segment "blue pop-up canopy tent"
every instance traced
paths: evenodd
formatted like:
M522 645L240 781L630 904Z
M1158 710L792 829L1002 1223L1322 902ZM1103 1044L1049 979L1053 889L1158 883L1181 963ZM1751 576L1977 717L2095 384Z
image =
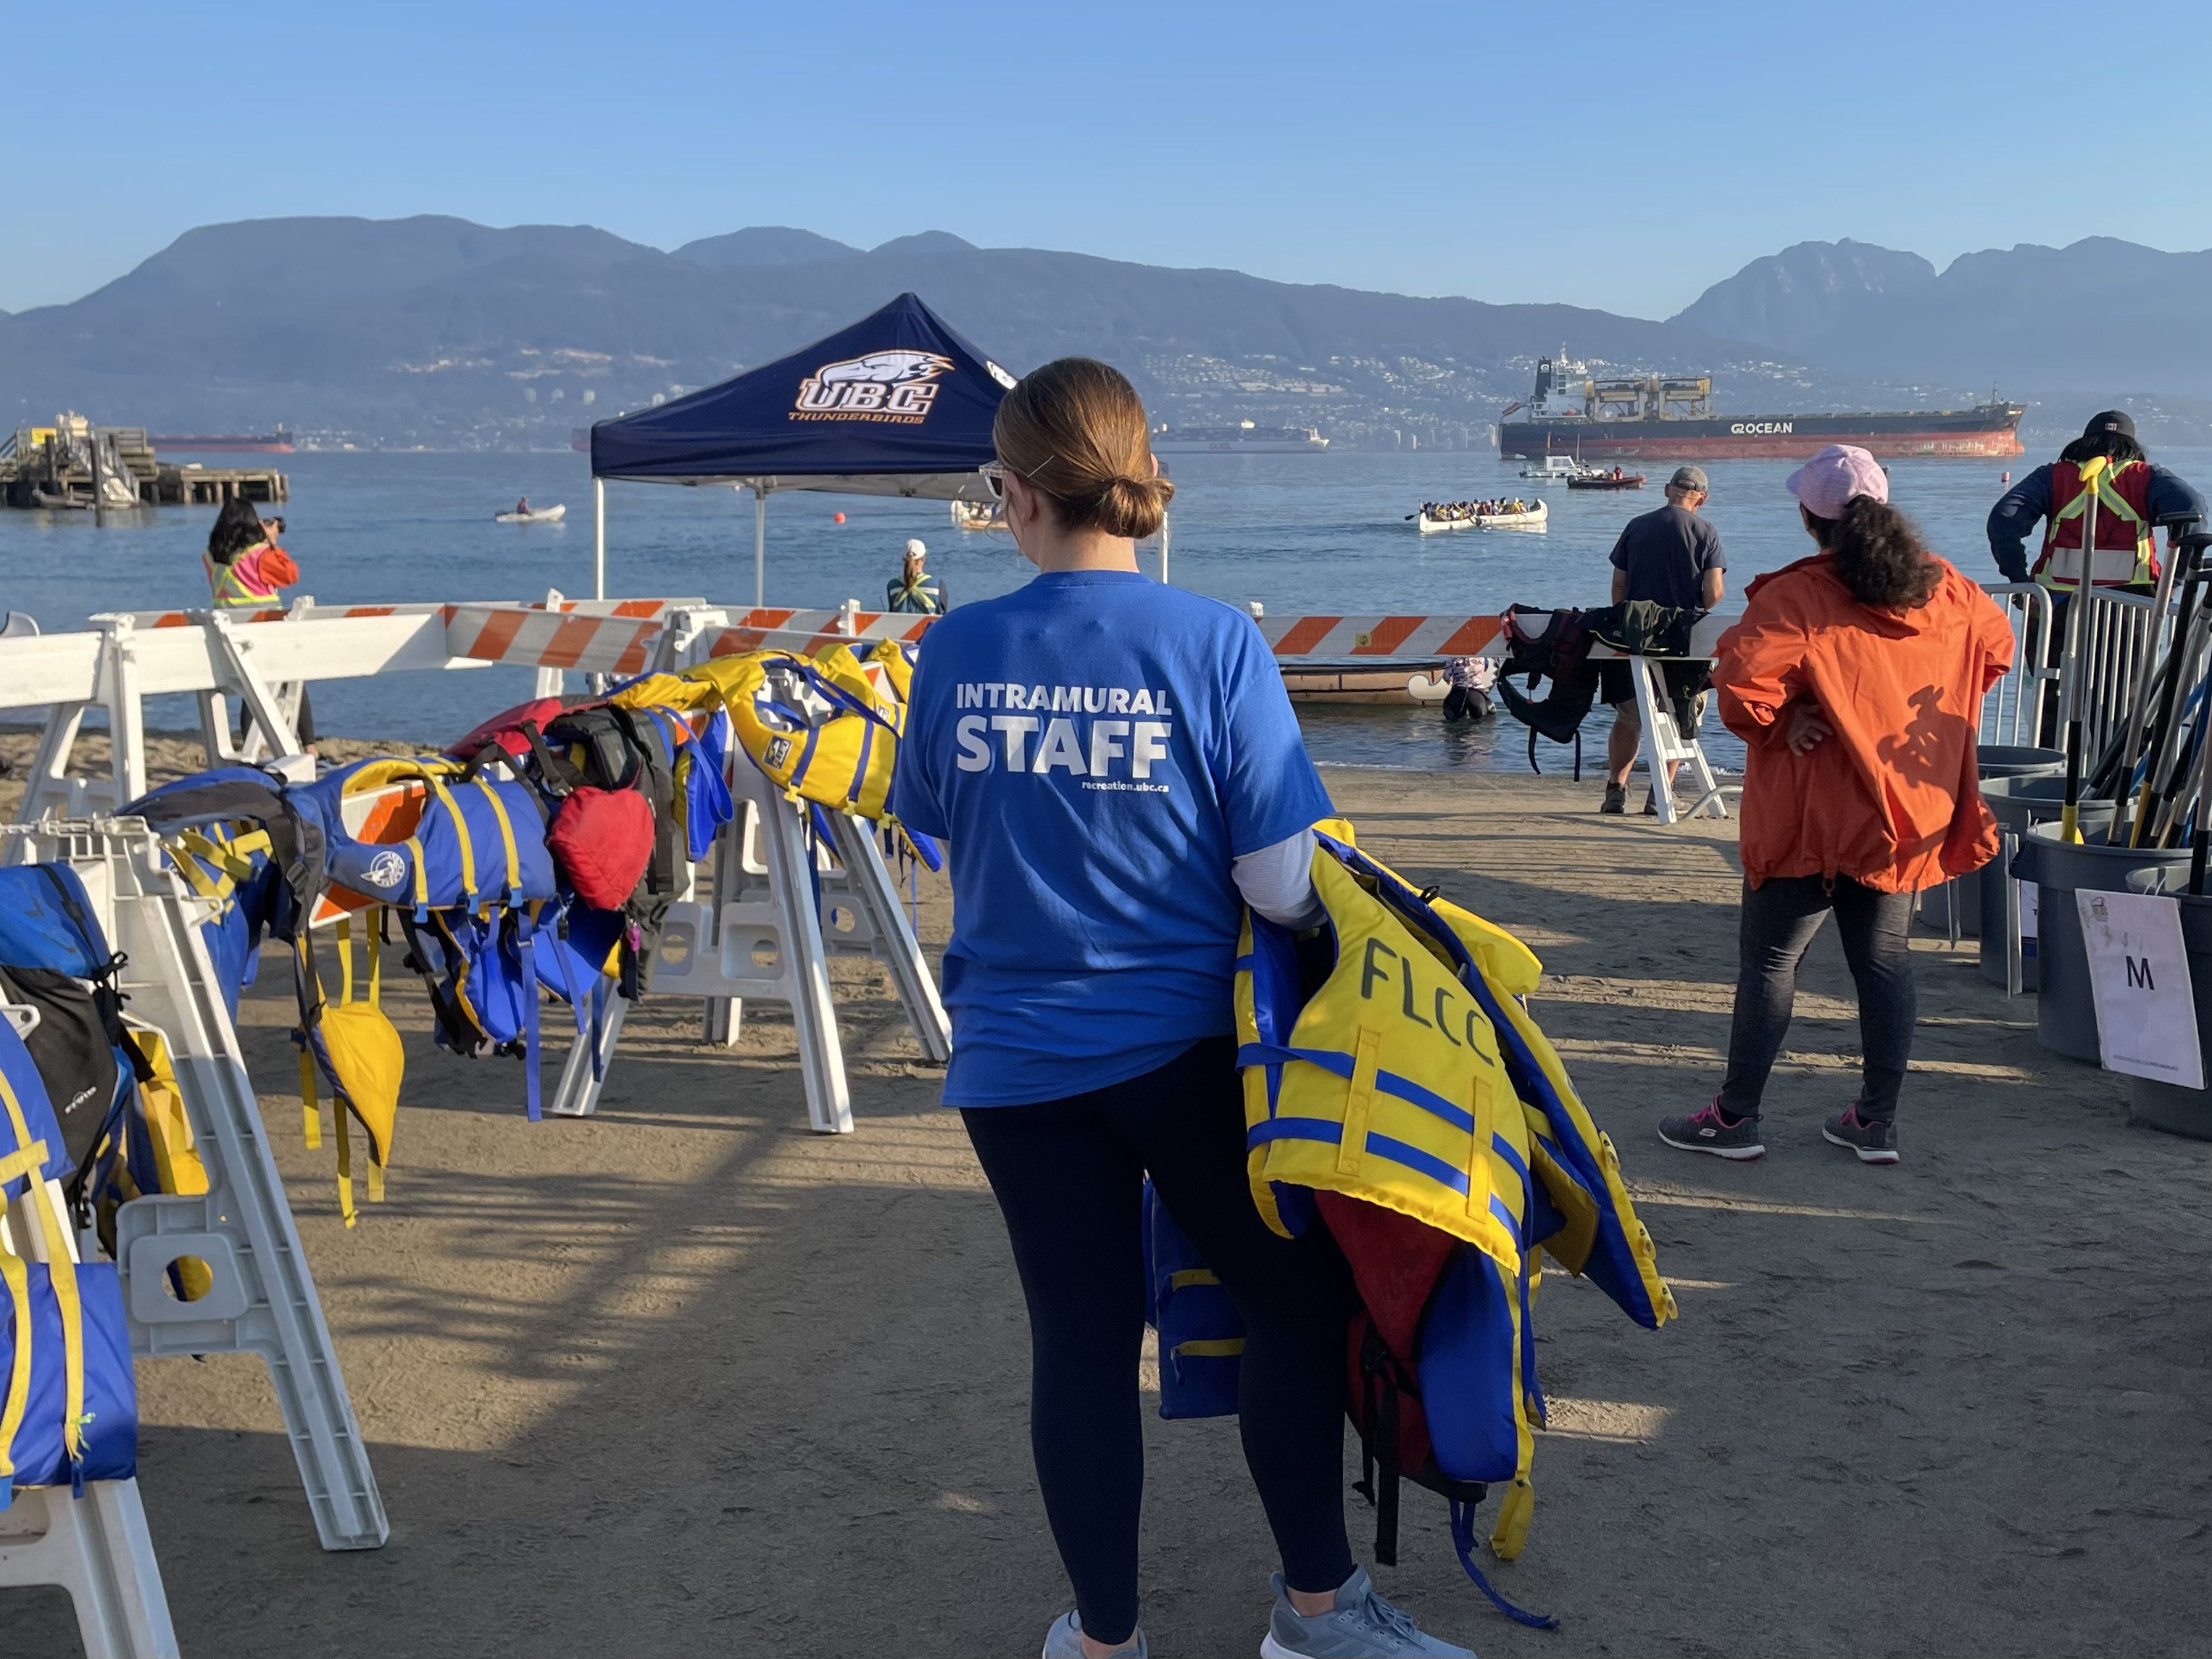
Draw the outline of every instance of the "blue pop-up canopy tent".
M605 479L732 486L752 490L756 503L756 605L764 604L765 497L771 492L796 489L977 501L988 499L976 470L993 459L992 423L1000 401L1015 379L940 319L914 294L906 292L867 318L780 360L652 409L598 422L592 428L591 453L595 489L595 567L604 590Z

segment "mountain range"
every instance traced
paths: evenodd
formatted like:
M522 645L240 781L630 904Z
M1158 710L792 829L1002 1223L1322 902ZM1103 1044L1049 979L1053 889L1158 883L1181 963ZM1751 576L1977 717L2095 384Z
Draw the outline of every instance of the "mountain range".
M1535 356L1561 348L1601 373L1710 371L1723 411L1954 405L2002 390L2050 403L2058 427L2080 400L2130 403L2151 422L2212 423L2212 252L2175 255L2105 240L1966 256L1942 272L1921 257L1850 241L1802 244L1747 266L1664 322L1557 305L1504 305L1273 282L1232 270L1165 268L1041 249L985 248L935 230L862 250L799 228L752 227L663 252L589 227L489 228L453 217L283 218L201 227L82 300L0 317L0 428L75 407L106 422L165 429L262 430L281 422L315 441L498 447L565 442L571 428L713 381L817 338L909 289L1016 372L1071 350L1103 356L1127 368L1160 419L1316 424L1343 443L1477 447L1504 404L1526 393Z

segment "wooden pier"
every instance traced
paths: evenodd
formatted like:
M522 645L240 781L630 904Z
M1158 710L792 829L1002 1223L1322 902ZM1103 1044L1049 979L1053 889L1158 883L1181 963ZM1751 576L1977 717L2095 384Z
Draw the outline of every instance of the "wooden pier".
M258 503L282 503L289 498L289 480L283 472L270 467L216 467L163 462L157 458L143 428L94 427L80 417L65 416L53 427L22 427L0 442L0 506L32 510L88 510L102 505L111 509L172 505L217 505L234 498Z

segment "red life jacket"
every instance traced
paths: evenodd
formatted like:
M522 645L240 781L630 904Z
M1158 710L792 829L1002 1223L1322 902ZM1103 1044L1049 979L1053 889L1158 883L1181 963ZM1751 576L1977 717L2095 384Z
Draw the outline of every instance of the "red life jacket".
M2094 544L2090 560L2090 585L2101 587L2150 585L2160 575L2147 501L2151 469L2147 461L2136 460L2119 465L2058 462L2051 468L2052 504L2046 522L2044 548L2032 574L2033 580L2067 592L2079 586L2083 525L2094 500L2096 516Z

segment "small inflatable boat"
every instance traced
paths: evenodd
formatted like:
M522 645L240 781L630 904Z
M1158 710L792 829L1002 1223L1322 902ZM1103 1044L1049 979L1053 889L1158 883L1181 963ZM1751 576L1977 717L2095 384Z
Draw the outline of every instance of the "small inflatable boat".
M495 514L495 520L501 523L518 524L560 522L565 514L565 504L556 504L547 507L532 509L526 513L519 513L511 509Z

